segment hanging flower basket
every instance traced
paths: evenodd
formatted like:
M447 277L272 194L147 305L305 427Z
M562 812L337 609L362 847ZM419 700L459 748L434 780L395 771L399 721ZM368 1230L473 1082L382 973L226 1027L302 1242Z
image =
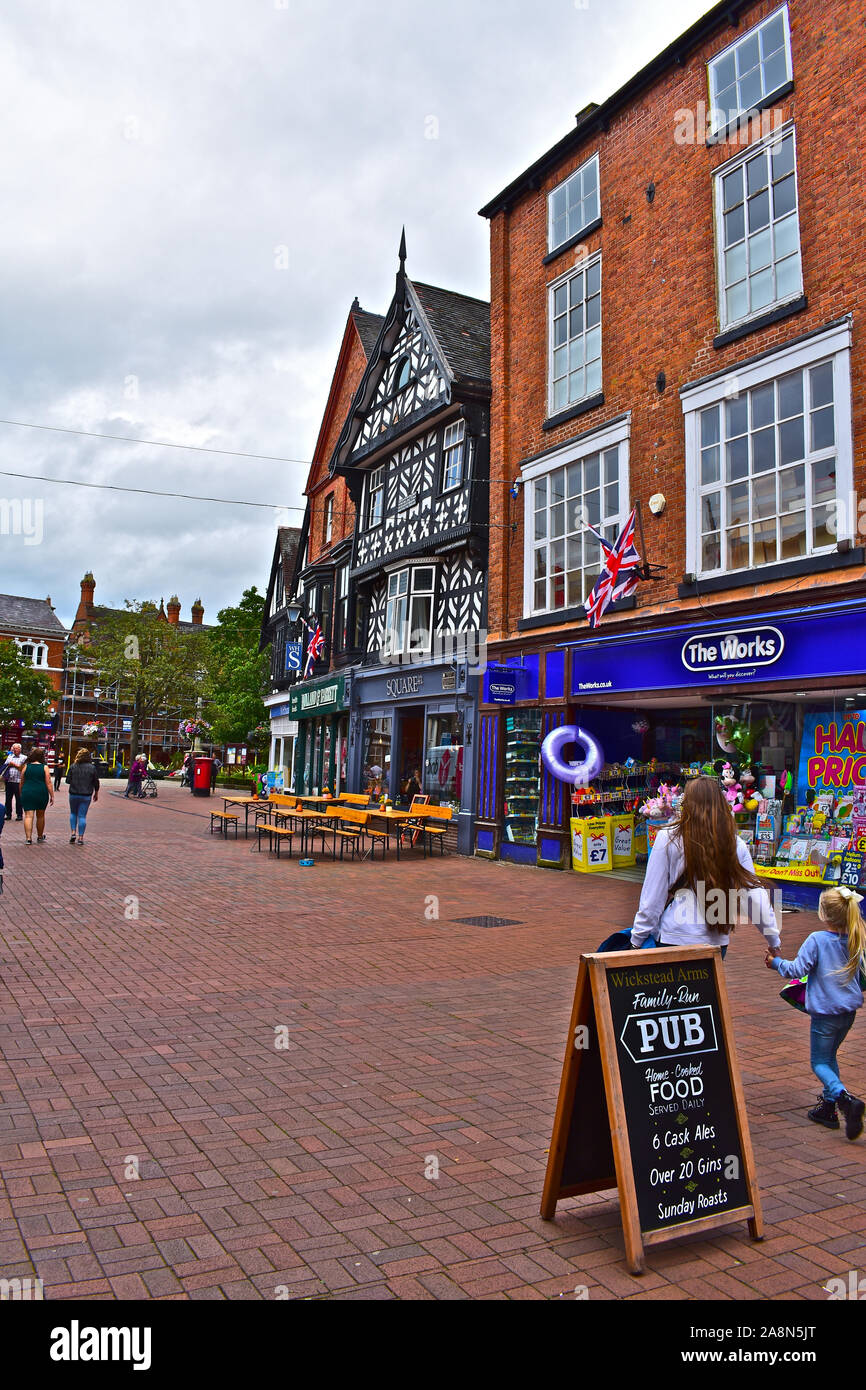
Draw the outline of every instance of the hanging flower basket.
M206 738L212 731L212 725L202 719L191 719L189 720L181 721L178 727L178 732L180 737L193 741L197 738Z
M107 736L107 726L94 721L90 721L82 724L82 736L85 738L94 738L98 740L104 740Z

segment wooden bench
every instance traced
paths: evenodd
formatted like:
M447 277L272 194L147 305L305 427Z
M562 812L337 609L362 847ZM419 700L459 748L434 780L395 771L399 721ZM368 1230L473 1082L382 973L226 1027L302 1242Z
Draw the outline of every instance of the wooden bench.
M429 843L431 855L436 837L440 845L440 854L444 856L444 839L447 833L447 824L452 818L452 809L448 807L427 805L417 807L417 814L421 824L422 842L426 858L427 843ZM440 825L430 823L434 821L444 822Z
M334 829L335 843L339 839L341 861L343 857L344 846L350 843L353 860L357 849L360 852L364 833L367 827L368 819L367 812L349 807L334 808L339 811L338 822Z
M210 812L210 833L213 834L215 822L224 838L228 838L228 829L230 824L234 825L235 839L237 839L238 823L238 814L216 811Z
M288 840L289 846L289 854L292 854L292 841L295 832L292 828L270 824L256 826L259 853L261 849L262 836L268 835L269 841L269 852L273 852L275 842L276 844L276 854L279 859L281 845L284 840Z

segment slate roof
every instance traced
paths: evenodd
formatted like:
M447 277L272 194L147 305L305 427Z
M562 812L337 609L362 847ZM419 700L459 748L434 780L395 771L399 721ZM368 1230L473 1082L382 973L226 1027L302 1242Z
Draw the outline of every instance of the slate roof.
M85 626L102 618L120 614L126 614L128 610L113 608L103 605L93 605L89 610L86 618L79 621L79 626ZM217 625L203 623L199 624L186 620L177 622L176 626L178 631L187 632L199 632L209 630Z
M35 633L54 636L59 639L67 637L67 630L60 621L47 601L10 595L0 595L0 629L15 629L17 635L29 635Z
M352 315L367 358L369 359L378 339L384 320L382 316L375 314L353 306Z
M291 588L302 531L302 527L278 527L278 540L282 563L285 590L286 594L291 593Z
M490 306L488 302L411 280L413 287L455 378L490 382Z

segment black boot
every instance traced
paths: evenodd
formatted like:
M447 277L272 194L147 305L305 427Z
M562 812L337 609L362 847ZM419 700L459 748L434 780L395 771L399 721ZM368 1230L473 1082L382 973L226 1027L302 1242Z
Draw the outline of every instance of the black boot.
M862 1134L863 1130L864 1111L866 1111L866 1103L860 1099L852 1096L846 1090L837 1097L838 1106L845 1118L846 1124L846 1137L850 1140L854 1140Z
M814 1122L835 1130L841 1126L837 1115L835 1101L825 1099L822 1093L818 1097L819 1104L807 1112L808 1118Z

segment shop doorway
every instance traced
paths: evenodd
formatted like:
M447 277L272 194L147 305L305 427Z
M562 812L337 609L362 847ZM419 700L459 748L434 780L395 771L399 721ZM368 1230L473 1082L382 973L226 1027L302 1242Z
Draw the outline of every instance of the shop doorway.
M424 744L424 710L417 711L405 711L400 713L400 737L398 767L398 782L395 791L395 797L399 804L409 805L413 795L421 790Z

